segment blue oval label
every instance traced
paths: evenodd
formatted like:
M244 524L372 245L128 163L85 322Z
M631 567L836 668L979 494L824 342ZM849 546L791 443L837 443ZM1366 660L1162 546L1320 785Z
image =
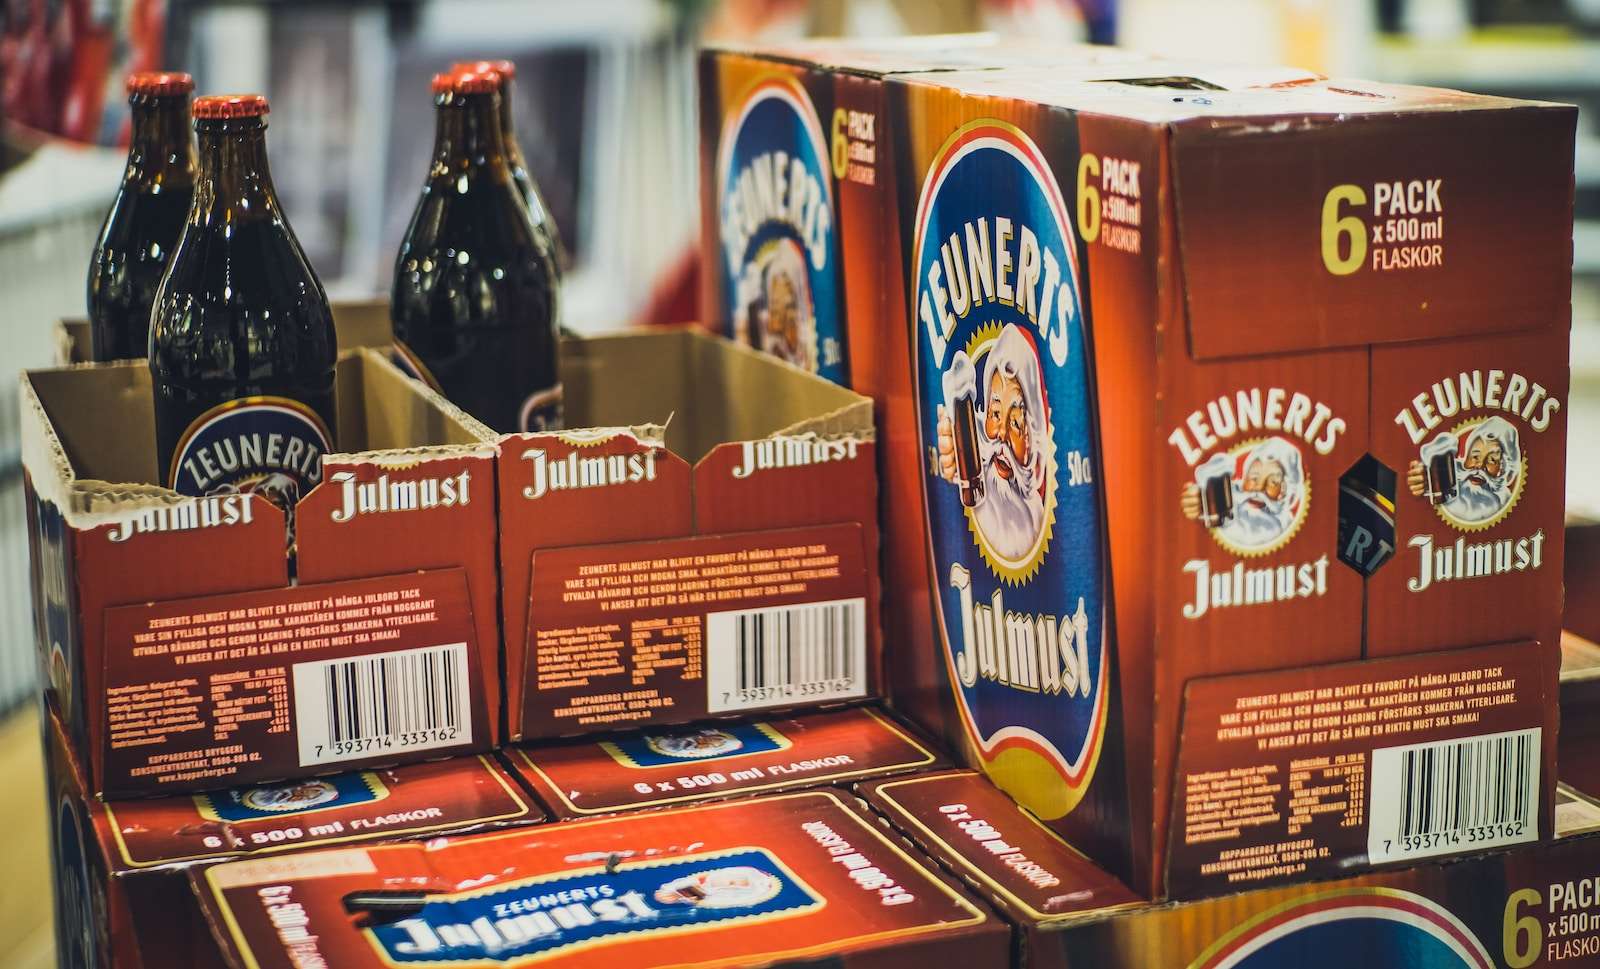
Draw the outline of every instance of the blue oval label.
M824 136L815 109L803 88L792 77L777 75L758 80L730 112L718 150L718 199L721 257L724 263L723 310L733 338L838 382L848 376L839 302L832 181Z
M913 320L920 434L927 453L925 508L943 653L967 740L989 776L1026 806L1045 819L1061 818L1078 804L1093 774L1104 734L1108 701L1101 505L1096 480L1091 401L1076 244L1058 184L1040 150L1023 132L1001 121L981 120L962 127L941 148L922 187L915 224Z
M236 493L258 493L288 512L322 478L322 457L331 449L331 437L321 417L306 405L284 397L258 396L232 400L205 412L191 424L175 449L169 474L169 486L180 493L194 497Z
M599 868L523 880L505 886L427 897L412 915L364 929L381 958L392 965L431 964L467 965L524 964L587 950L596 961L604 961L596 951L612 943L656 935L682 933L733 921L743 924L781 919L821 908L825 900L765 849L752 847L672 859L620 865L614 872Z
M1424 897L1403 891L1373 888L1333 892L1291 902L1260 915L1217 942L1191 965L1191 969L1276 969L1285 965L1306 969L1343 969L1355 964L1367 969L1494 969L1496 964L1477 937L1450 912Z

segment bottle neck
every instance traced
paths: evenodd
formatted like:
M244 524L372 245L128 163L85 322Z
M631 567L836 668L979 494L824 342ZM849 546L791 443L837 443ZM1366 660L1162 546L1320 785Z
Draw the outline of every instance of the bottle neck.
M500 108L500 122L504 144L504 149L510 165L516 168L526 169L526 162L516 137L512 113L512 92L513 82L507 78L502 84L499 96Z
M508 172L503 129L501 125L501 98L495 94L450 94L440 95L437 101L437 121L434 151L434 174L461 174L470 169L487 169L493 172Z
M265 143L266 121L261 118L196 121L199 163L191 221L206 225L217 218L230 222L269 220L278 218L278 205L270 173Z
M130 99L131 115L131 130L128 169L128 178L150 180L171 174L192 175L194 168L194 150L189 128L189 108L187 95L161 96L135 95Z

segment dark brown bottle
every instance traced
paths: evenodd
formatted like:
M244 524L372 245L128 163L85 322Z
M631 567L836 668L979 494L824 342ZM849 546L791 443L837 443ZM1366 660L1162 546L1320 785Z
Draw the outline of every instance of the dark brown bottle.
M87 283L87 307L92 330L93 358L100 361L143 357L147 352L151 307L190 206L194 177L194 158L189 121L189 98L194 86L189 74L174 72L140 72L129 75L126 84L131 110L131 134L128 160L120 189L107 215L91 261Z
M322 456L334 446L336 334L327 298L281 210L270 176L265 145L267 99L256 94L198 97L193 108L200 160L193 201L152 315L150 353L159 458L166 485L185 495L257 492L288 511L322 477Z
M504 149L516 188L527 207L537 235L546 247L559 272L567 265L567 256L556 224L533 177L515 132L512 105L512 91L517 70L513 61L502 59L460 62L452 66L451 73L473 72L498 74L501 82L497 92L500 96L500 119Z
M445 395L496 431L544 430L561 426L561 387L557 370L559 275L548 247L542 244L515 186L500 124L500 77L494 71L439 74L434 80L437 128L433 158L421 197L397 257L391 309L394 331L405 364L441 389Z

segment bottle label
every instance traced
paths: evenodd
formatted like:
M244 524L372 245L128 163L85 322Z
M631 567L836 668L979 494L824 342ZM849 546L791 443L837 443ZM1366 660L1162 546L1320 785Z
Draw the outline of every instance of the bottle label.
M518 429L524 433L538 433L561 430L564 426L563 415L564 386L558 383L554 386L537 392L526 398L520 409Z
M174 452L168 485L183 495L198 496L239 493L259 494L291 514L297 502L322 479L322 457L331 449L331 436L321 417L303 403L276 396L254 396L230 401L206 411L189 426Z
M833 217L834 199L825 141L815 109L803 88L791 76L777 75L761 79L731 111L719 147L719 200L721 248L724 265L723 312L734 338L833 380L843 381L847 375L840 316Z
M926 458L925 512L934 565L933 588L946 665L966 737L990 775L1025 806L1049 821L1076 807L1093 776L1106 727L1108 692L1102 529L1076 242L1057 180L1037 146L1019 129L999 121L979 120L956 131L939 152L920 191L911 271L918 287L910 324L914 329L919 428Z

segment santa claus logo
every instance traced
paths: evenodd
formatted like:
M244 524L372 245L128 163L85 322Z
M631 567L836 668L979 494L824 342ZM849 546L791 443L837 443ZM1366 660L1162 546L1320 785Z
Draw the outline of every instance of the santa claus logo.
M1409 462L1406 483L1413 496L1426 498L1443 520L1463 531L1480 531L1497 523L1511 513L1522 493L1527 469L1517 427L1498 415L1467 421L1421 445L1419 459Z
M734 338L829 379L844 380L846 373L834 267L833 192L822 129L807 93L791 76L769 76L757 82L728 114L718 152L718 197L723 275L723 310Z
M1179 503L1184 516L1207 527L1218 544L1229 551L1242 556L1260 556L1281 548L1295 535L1305 520L1310 500L1310 486L1299 447L1285 438L1276 436L1239 443L1229 451L1217 453L1196 468L1193 481L1184 486Z
M938 472L948 482L961 486L975 538L988 559L1002 569L1022 572L1035 563L1046 538L1047 512L1053 508L1055 497L1051 438L1046 418L1048 411L1041 360L1030 334L1009 322L998 330L980 330L970 352L958 349L942 379L945 401L938 411L937 432Z
M956 130L934 158L920 193L911 267L920 435L926 456L925 511L944 659L971 757L1017 799L1045 819L1061 818L1080 802L1094 773L1106 722L1107 705L1101 519L1077 248L1061 187L1039 147L1015 126L981 119Z
M682 759L701 759L728 755L737 751L742 747L741 741L729 732L713 728L705 728L676 734L648 735L644 740L651 751L663 756Z

